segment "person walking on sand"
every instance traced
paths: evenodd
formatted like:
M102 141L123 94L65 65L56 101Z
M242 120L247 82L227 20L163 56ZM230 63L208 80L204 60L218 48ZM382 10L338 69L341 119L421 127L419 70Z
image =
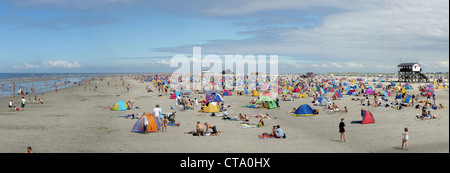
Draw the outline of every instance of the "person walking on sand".
M406 150L407 152L409 148L408 147L408 142L409 138L408 133L408 128L404 128L404 133L401 134L404 136L402 140L402 145L401 149L403 150L404 145L406 145Z
M346 133L345 135L346 130L344 120L344 118L342 118L340 123L339 126L340 137L340 141L342 141L342 138L344 138L344 142L347 143L346 138Z

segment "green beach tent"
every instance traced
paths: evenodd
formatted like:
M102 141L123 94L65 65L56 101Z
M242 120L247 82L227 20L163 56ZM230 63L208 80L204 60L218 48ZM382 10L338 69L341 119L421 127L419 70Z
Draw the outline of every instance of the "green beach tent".
M261 96L260 99L257 100L254 105L256 107L257 104L260 103L262 104L260 105L266 105L267 107L265 108L270 109L276 108L278 107L274 100L268 96Z

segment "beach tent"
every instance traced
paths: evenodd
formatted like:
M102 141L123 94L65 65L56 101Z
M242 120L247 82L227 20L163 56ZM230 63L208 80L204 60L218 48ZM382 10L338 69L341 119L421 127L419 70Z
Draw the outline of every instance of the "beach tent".
M390 91L385 90L387 91L383 91L380 93L386 97L388 97L392 95L388 92Z
M375 121L373 115L370 111L365 109L361 109L362 123L363 124L371 124L375 123Z
M414 88L410 85L406 86L405 89L409 90Z
M299 93L300 92L300 88L296 87L293 91L295 93Z
M374 91L371 89L367 89L365 92L365 94L370 94L368 95L374 94Z
M220 109L216 102L209 102L205 107L205 111L206 113L219 112Z
M322 101L318 101L320 102L320 106L327 106L327 104L329 100L327 97L324 97L320 100Z
M278 107L274 100L268 96L261 96L260 99L257 100L254 105L256 108L256 106L259 102L262 106L265 102L265 105L269 106L265 108L270 109L276 108Z
M333 98L342 98L342 96L340 92L336 91L332 97Z
M121 100L119 100L113 105L112 110L117 111L126 111L128 107L127 104L126 104Z
M171 95L170 99L176 99L176 97L182 98L182 94L177 91L176 91Z
M252 92L252 96L260 96L260 94L257 90L253 90Z
M222 96L232 96L232 93L228 90L224 90L222 94Z
M244 88L244 94L249 94L248 90L246 89L248 88Z
M299 106L294 113L293 116L315 116L314 112L313 114L313 110L308 104L304 104L300 106Z
M431 97L435 94L430 90L428 90L425 95L426 96L430 96Z
M222 96L218 93L215 93L211 95L211 100L214 102L220 102L218 101L223 102L224 101Z
M322 88L319 88L320 93L323 94L327 93L327 91Z
M331 87L327 87L326 90L328 92L334 92L333 88Z
M376 88L383 88L384 87L383 84L379 83L381 84L376 85Z
M158 123L156 122L156 118L151 114L147 113L148 119L148 127L147 125L148 132L157 132L158 130ZM139 118L141 119L138 119L134 126L133 125L132 132L140 133L143 133L144 131L143 122L143 118Z
M403 103L412 103L413 99L412 99L411 95L407 95L403 101L405 102Z
M299 98L306 98L308 96L305 94L301 94L300 93Z
M346 95L356 95L357 94L355 90L351 89L353 90L349 90Z

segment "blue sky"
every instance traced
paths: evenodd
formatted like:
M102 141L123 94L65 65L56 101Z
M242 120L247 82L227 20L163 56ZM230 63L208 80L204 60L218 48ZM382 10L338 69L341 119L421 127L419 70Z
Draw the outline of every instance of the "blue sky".
M400 62L419 61L426 72L448 71L449 65L449 17L449 2L444 0L422 1L418 0L381 1L361 0L331 1L313 0L297 1L293 0L273 1L264 0L256 1L241 0L219 1L205 1L201 0L185 1L101 0L0 0L0 7L0 72L145 72L172 72L178 68L169 68L169 62L174 55L181 54L191 57L193 46L202 46L202 55L214 54L221 55L279 55L279 73L314 72L396 72L396 65Z

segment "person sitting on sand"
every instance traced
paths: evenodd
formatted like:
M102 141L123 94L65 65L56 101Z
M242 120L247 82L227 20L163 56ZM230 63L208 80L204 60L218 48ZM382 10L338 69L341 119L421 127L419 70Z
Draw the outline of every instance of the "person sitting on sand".
M32 149L30 145L29 147L28 145L27 150L25 153L35 153Z
M440 103L438 109L444 109L444 106L441 104Z
M206 122L204 124L206 128L206 131L204 132L208 132L209 129L213 130L211 132L212 134L216 134L219 135L217 134L222 132L221 131L217 131L217 129L215 125L211 125Z
M283 138L285 137L285 133L284 135L282 128L281 130L280 125L277 125L275 129L274 131L273 129L273 136L276 138Z
M239 120L243 120L244 118L245 117L241 115L243 114L239 113Z
M247 123L247 125L249 121L249 117L245 114L242 120L243 120L243 123Z
M335 112L338 111L339 111L339 106L338 108L337 104L333 103L332 107L334 112L335 110Z
M196 127L196 134L199 136L204 136L204 128L203 130L204 126L198 121Z

